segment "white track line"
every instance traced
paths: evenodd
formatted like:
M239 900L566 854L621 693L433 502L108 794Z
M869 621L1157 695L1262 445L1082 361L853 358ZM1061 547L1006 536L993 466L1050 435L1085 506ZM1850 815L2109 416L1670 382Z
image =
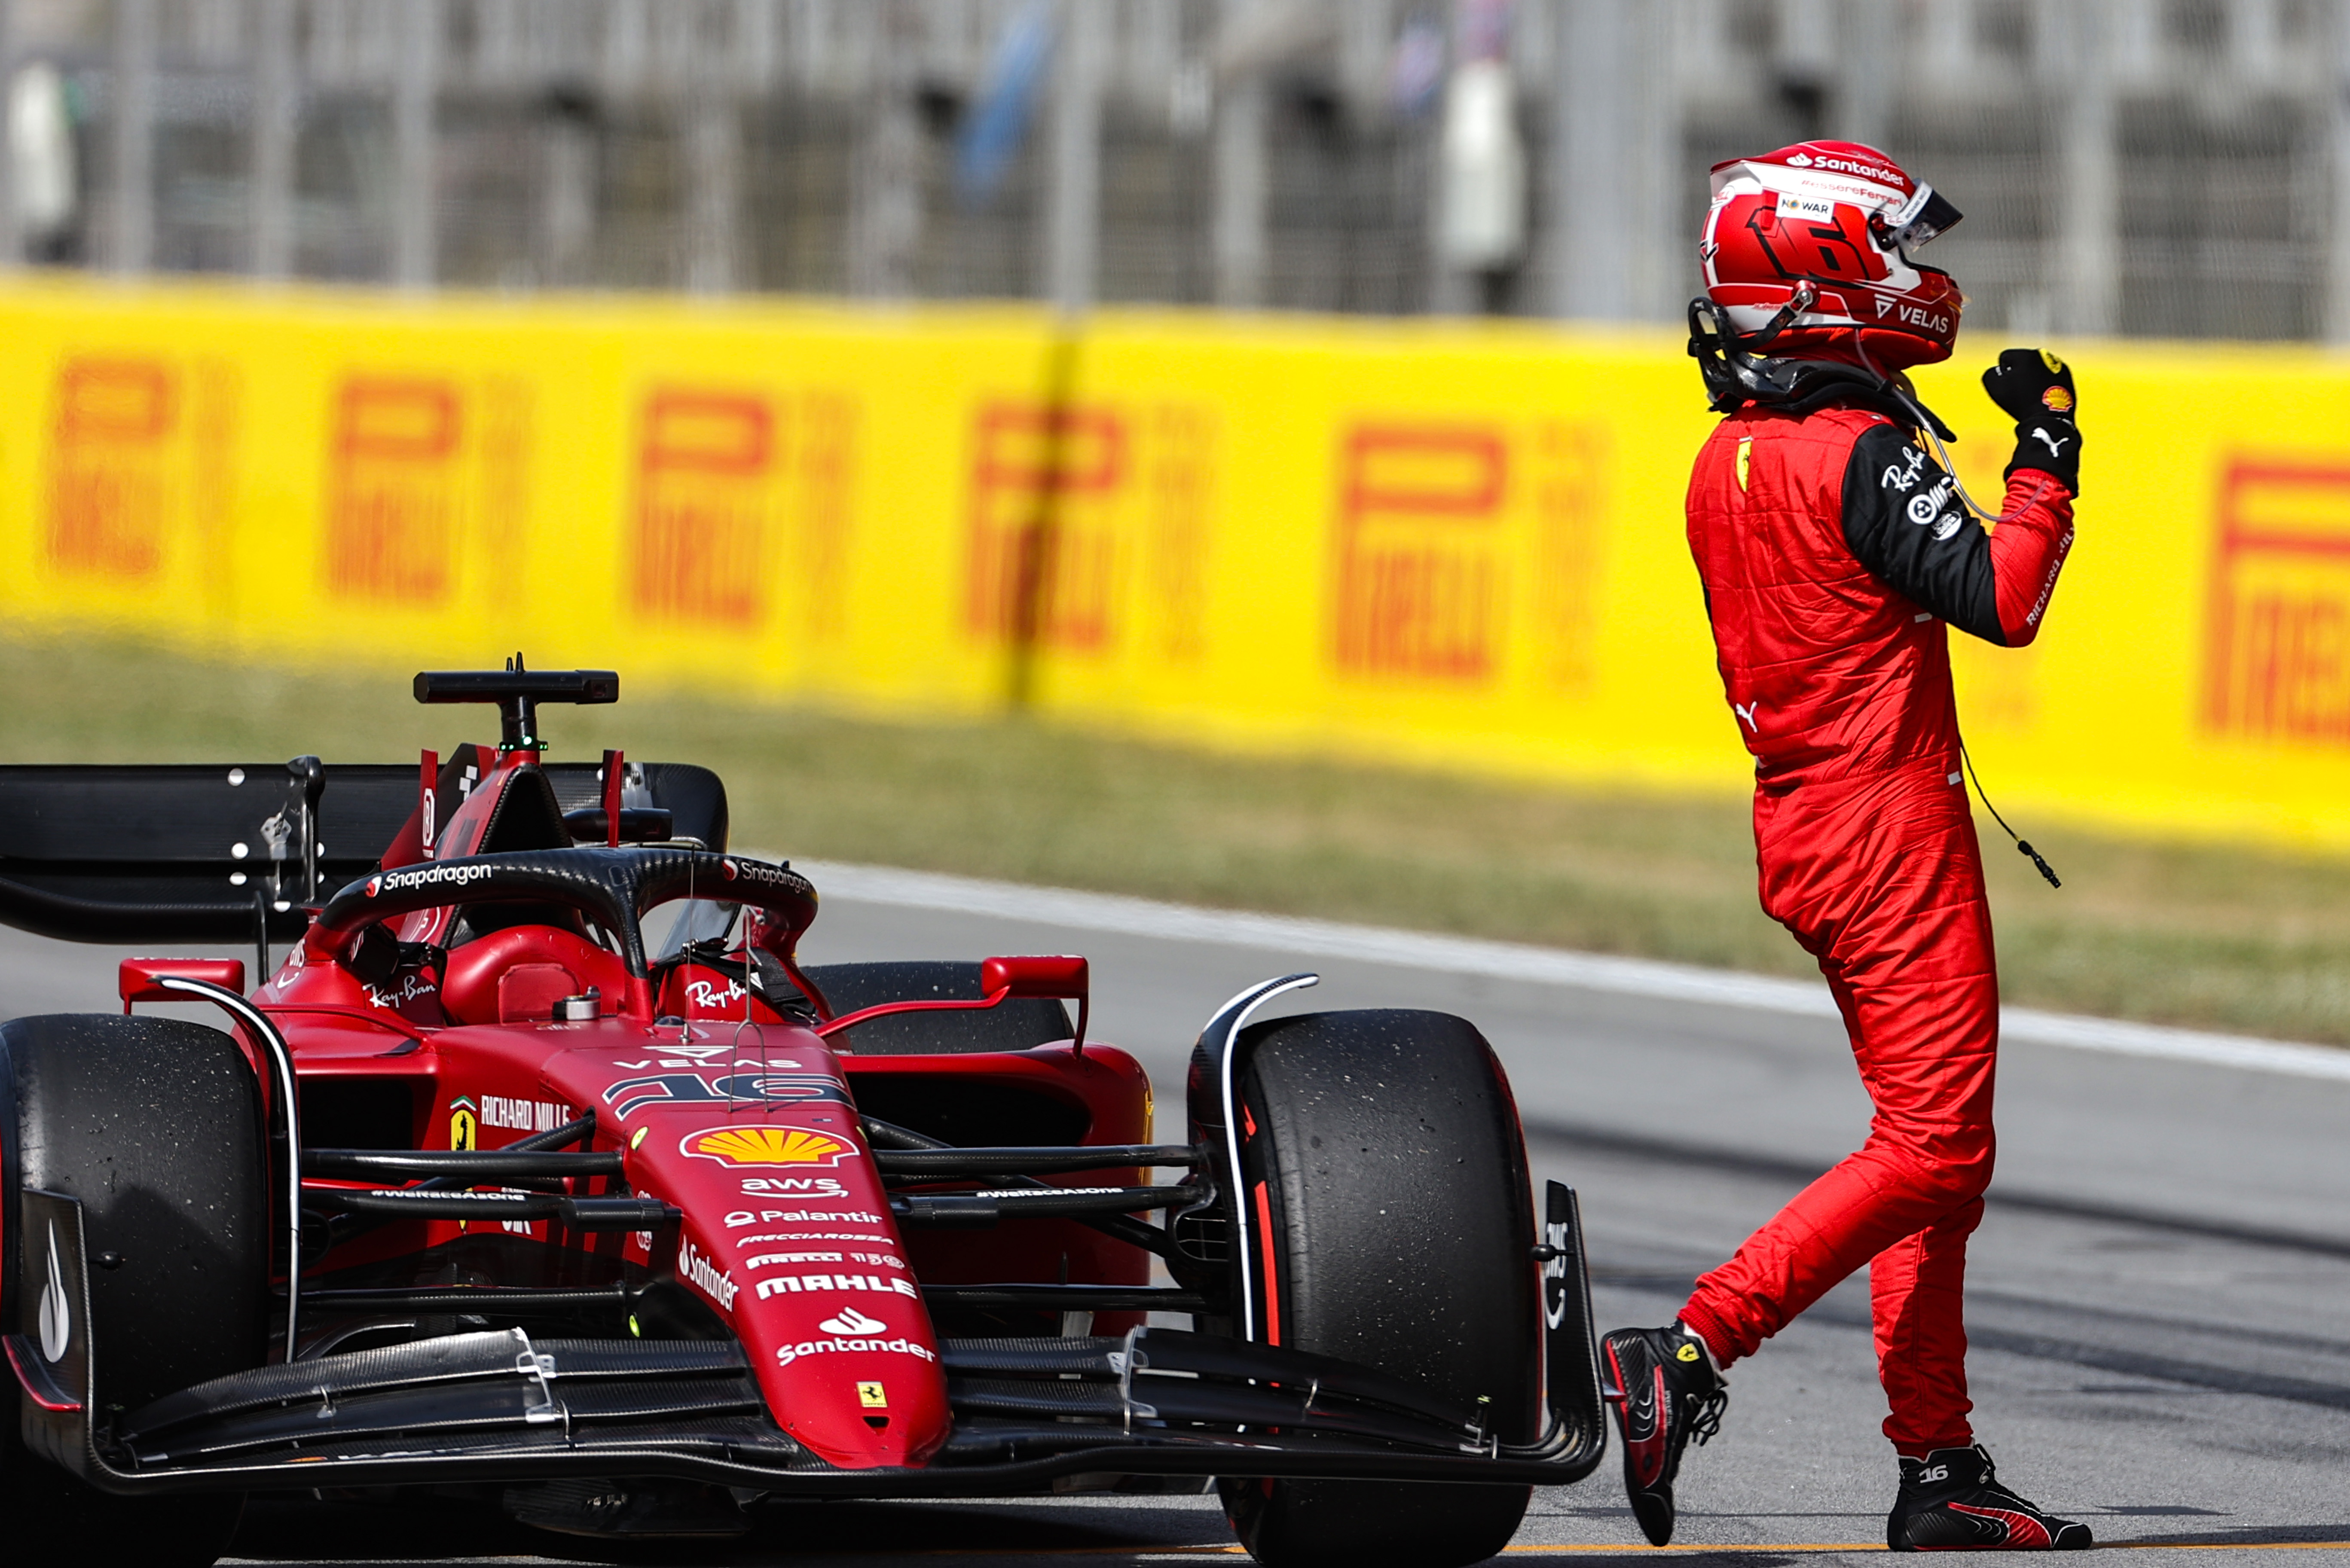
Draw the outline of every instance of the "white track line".
M804 860L795 863L825 895L847 901L955 912L1170 940L1270 949L1290 953L1812 1016L1835 1017L1834 1003L1820 982L1423 932L1182 905L1133 898L870 866ZM2004 1040L2350 1083L2350 1051L2009 1007L2002 1015Z

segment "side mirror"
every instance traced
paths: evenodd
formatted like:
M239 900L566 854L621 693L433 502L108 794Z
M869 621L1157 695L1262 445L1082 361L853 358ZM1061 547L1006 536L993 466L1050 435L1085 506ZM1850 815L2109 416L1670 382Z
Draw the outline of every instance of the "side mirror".
M1072 1044L1076 1054L1082 1055L1089 1009L1089 967L1087 960L1077 955L990 957L981 966L981 991L986 998L1011 997L1077 1001L1078 1014Z
M991 957L982 961L980 986L983 995L992 996L1000 991L1013 997L1086 1001L1088 997L1089 968L1087 960L1080 956L1044 956Z
M246 989L246 970L244 961L236 959L195 959L131 958L123 960L119 967L119 990L126 1015L136 1002L189 1001L187 994L164 988L158 982L168 976L211 982L242 995Z

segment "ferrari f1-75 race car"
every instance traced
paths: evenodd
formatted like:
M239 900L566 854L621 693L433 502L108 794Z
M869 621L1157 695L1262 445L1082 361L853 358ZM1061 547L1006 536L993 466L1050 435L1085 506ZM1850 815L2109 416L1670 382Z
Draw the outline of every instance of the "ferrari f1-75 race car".
M791 867L729 853L723 784L691 764L547 762L539 706L617 700L610 671L536 672L421 673L420 701L496 703L504 739L418 764L0 767L0 921L57 939L119 943L255 944L258 989L238 958L126 959L118 1012L19 1017L0 1026L0 1325L22 1415L0 1432L0 1530L26 1561L202 1565L224 1550L247 1493L472 1492L533 1525L608 1537L725 1535L791 1500L1023 1495L1083 1487L1216 1486L1243 1543L1265 1563L1465 1563L1506 1543L1534 1485L1578 1480L1599 1461L1606 1428L1574 1194L1554 1182L1536 1208L1513 1101L1491 1048L1467 1021L1431 1012L1358 1010L1252 1020L1312 975L1271 978L1225 1002L1198 1036L1180 1138L1155 1141L1149 1079L1126 1052L1087 1038L1087 965L1064 956L801 966L817 891ZM208 1002L224 1028L136 1007Z

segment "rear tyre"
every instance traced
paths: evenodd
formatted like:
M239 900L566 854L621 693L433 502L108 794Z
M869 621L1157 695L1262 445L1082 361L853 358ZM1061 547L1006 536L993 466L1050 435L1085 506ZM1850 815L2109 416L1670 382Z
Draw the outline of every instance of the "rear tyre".
M1508 1444L1533 1442L1539 1426L1539 1308L1533 1265L1534 1216L1521 1129L1499 1063L1473 1025L1443 1013L1395 1010L1314 1014L1253 1025L1242 1037L1243 1202L1253 1221L1253 1297L1256 1338L1371 1366L1465 1403L1489 1399L1490 1430ZM1418 1568L1457 1568L1499 1552L1518 1527L1532 1490L1522 1485L1225 1479L1218 1489L1242 1543L1268 1568L1319 1568L1373 1562Z
M91 1269L90 1298L98 1417L134 1411L159 1397L203 1380L260 1366L266 1356L270 1264L266 1145L254 1075L234 1041L222 1032L177 1019L56 1014L0 1023L0 1171L5 1171L6 1248L0 1318L20 1324L27 1270L19 1240L20 1191L34 1187L80 1199ZM0 1434L0 1519L22 1561L80 1563L85 1568L205 1568L225 1551L244 1509L242 1495L126 1499L99 1492L25 1450L11 1419Z

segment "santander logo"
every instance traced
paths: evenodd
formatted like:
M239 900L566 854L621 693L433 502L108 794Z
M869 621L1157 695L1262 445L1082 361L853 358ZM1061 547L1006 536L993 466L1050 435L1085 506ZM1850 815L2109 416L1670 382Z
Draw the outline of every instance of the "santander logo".
M868 1335L885 1331L888 1325L883 1322L862 1314L850 1306L834 1317L821 1321L817 1326L827 1333L845 1335Z

